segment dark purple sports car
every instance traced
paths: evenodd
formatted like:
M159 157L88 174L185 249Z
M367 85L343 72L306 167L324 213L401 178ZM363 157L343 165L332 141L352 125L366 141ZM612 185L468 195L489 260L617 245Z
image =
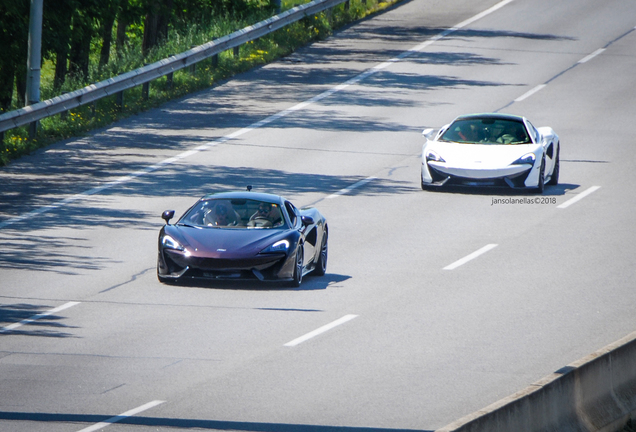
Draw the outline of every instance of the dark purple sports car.
M165 211L161 217L167 222L159 234L157 272L159 281L164 282L192 278L236 280L247 279L266 281L286 281L295 288L301 284L303 276L311 272L317 275L325 275L328 253L328 228L326 220L315 208L297 209L291 202L277 195L252 192L249 186L248 191L216 193L202 197L174 224L169 224L174 215L174 210Z

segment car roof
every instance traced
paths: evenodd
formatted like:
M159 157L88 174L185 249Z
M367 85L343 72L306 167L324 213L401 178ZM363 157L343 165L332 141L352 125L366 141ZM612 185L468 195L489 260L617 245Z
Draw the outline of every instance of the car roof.
M201 198L202 200L209 199L248 199L252 200L268 202L273 203L280 203L284 202L284 198L278 195L267 193L256 192L246 191L230 191L228 192L223 192L207 194Z
M455 120L486 119L484 118L492 119L511 120L524 122L525 118L517 115L498 113L475 113L471 114L462 115L458 116Z

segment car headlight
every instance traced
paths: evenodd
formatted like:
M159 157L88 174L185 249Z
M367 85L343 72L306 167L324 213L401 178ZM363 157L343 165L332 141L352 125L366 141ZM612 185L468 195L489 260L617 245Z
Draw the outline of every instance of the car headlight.
M426 162L427 161L446 162L444 159L435 152L431 150L428 150L425 155Z
M181 251L184 251L185 249L181 244L172 237L168 235L165 235L162 239L162 244L165 248L170 249Z
M536 157L534 153L529 153L521 157L512 163L513 165L517 164L518 165L526 164L533 165L536 159Z
M280 240L260 252L265 253L287 252L288 249L290 244L288 240Z

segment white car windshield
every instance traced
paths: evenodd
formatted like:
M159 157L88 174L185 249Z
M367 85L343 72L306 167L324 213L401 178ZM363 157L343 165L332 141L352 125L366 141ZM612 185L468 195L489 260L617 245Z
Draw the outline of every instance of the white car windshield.
M472 144L490 144L495 145L508 144L528 144L532 142L522 121L505 119L485 118L471 118L469 119L459 119L452 123L439 139L439 141Z

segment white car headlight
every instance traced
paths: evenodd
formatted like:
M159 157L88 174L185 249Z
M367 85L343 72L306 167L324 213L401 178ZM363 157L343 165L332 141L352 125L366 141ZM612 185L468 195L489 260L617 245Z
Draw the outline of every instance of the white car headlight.
M521 157L512 163L512 165L520 165L525 164L534 165L534 163L536 159L536 157L534 153L529 153Z
M446 162L444 159L435 152L431 150L429 150L425 153L425 157L426 161Z

